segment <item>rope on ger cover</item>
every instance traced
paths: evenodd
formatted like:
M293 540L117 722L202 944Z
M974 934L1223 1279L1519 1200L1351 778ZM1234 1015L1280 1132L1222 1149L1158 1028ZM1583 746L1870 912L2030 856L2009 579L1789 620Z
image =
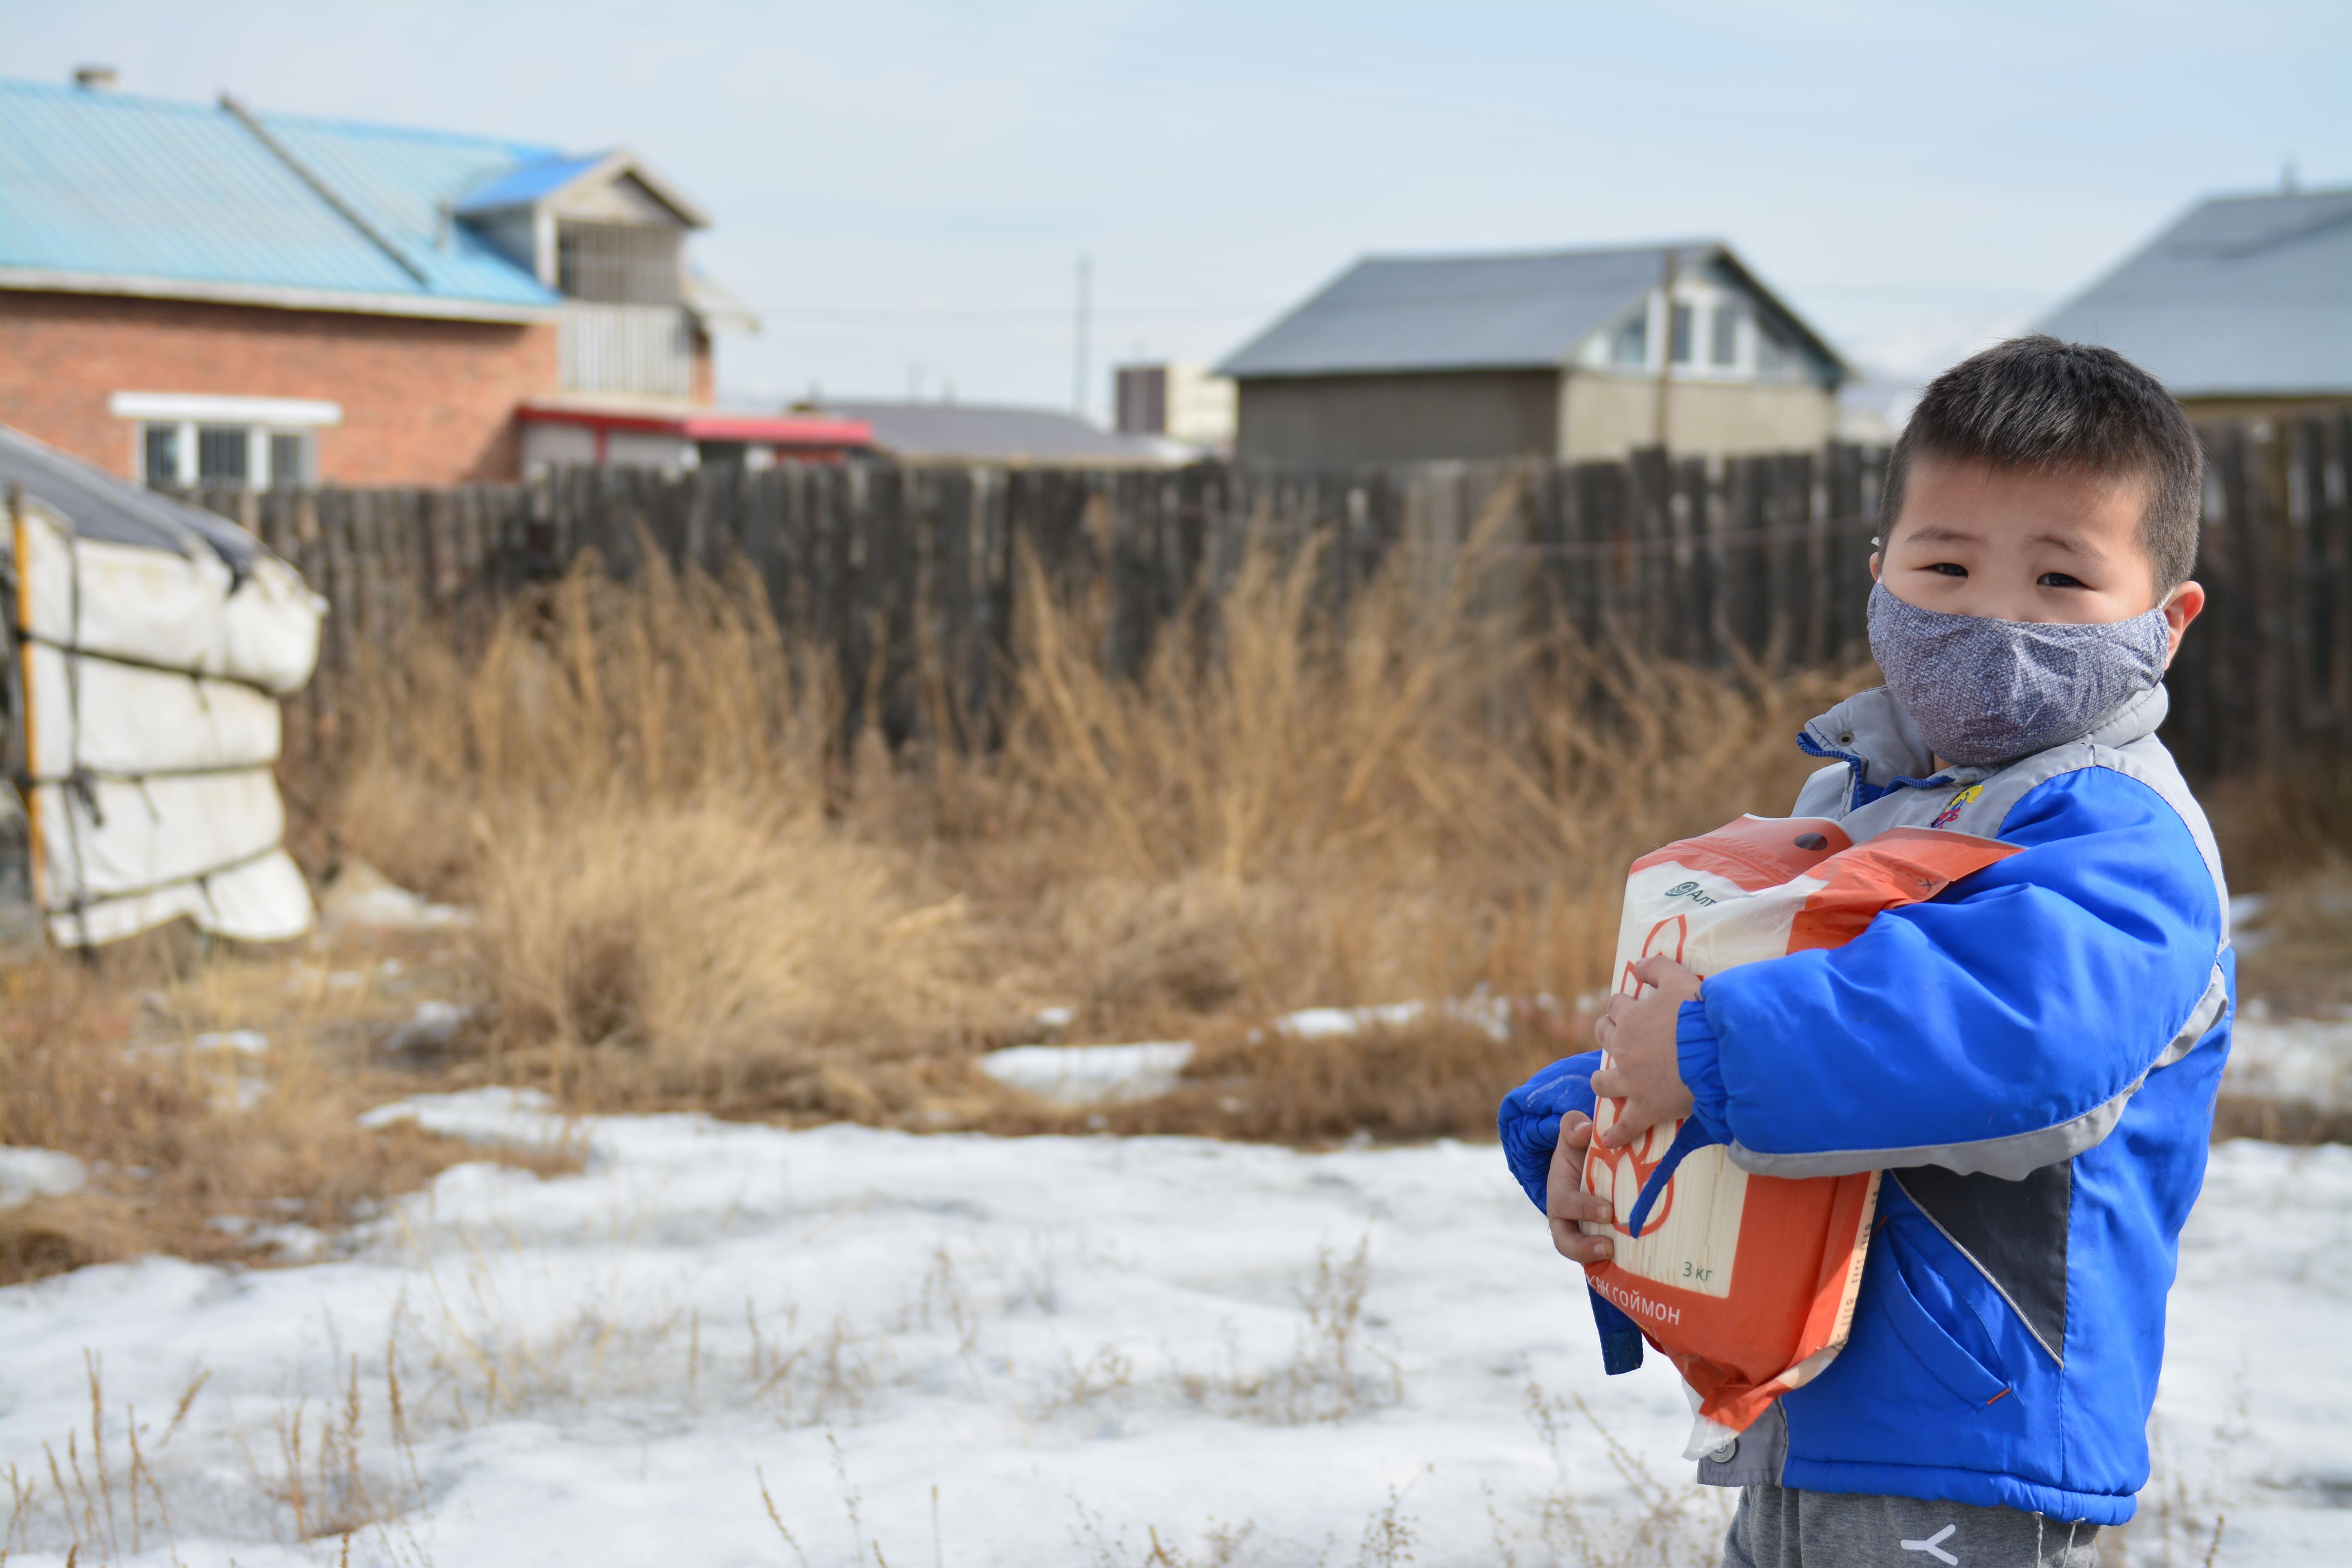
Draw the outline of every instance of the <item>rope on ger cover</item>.
M49 910L54 913L77 913L103 905L147 897L182 886L197 885L209 901L213 898L207 884L212 879L222 877L257 863L278 852L284 847L282 838L240 857L203 871L97 896L78 899Z
M93 947L82 892L87 887L89 871L81 837L79 816L68 799L64 812L75 868L76 899L71 911L80 936L79 945L86 953ZM79 661L70 652L65 657L68 712L72 731L68 757L69 777L80 775L79 752L82 728ZM68 570L69 601L69 638L74 645L80 642L82 606L79 533L69 523L64 531ZM84 782L79 791L96 826L104 826L97 812L94 791Z
M247 687L274 700L281 700L282 694L257 680L232 675L191 670L131 656L79 647L72 642L62 642L20 627L16 637L19 644L36 644L80 658L123 667L188 678L198 681L214 680Z

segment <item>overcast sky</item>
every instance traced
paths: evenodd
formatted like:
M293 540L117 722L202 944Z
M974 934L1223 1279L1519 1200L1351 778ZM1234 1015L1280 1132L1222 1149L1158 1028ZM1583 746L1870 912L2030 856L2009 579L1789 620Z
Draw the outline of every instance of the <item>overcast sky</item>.
M1541 248L1686 236L1723 237L1840 345L1863 361L1925 370L2074 293L2201 194L2275 187L2291 159L2307 185L2352 184L2352 11L2340 0L1969 3L1330 4L1317 0L1230 3L629 0L0 1L0 71L54 81L86 61L118 66L125 90L207 102L224 88L265 109L509 135L575 151L632 146L715 214L698 257L766 321L759 336L721 342L721 390L730 399L904 395L1070 405L1074 397L1073 274L1082 255L1094 268L1091 407L1104 411L1108 364L1135 356L1215 359L1361 254Z

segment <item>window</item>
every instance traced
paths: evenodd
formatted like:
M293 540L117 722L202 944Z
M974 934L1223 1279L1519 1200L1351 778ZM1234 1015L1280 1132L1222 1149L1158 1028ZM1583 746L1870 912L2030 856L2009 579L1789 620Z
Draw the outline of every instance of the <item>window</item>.
M253 489L310 485L317 480L316 430L339 425L343 415L339 404L319 400L173 393L118 392L110 398L109 410L115 417L136 421L131 455L141 480L155 486L224 485Z
M179 447L181 427L178 424L150 423L143 426L142 439L143 479L151 485L167 485L180 483L181 468Z
M1802 368L1801 355L1775 325L1759 316L1758 321L1757 342L1758 374L1768 379L1792 379Z
M1710 363L1716 367L1727 369L1736 366L1740 309L1737 304L1726 300L1717 304L1712 312L1711 326Z
M258 426L187 422L148 422L142 426L140 450L142 479L151 486L223 485L257 489L304 487L315 482L315 437L308 430L272 430Z
M1645 310L1628 319L1618 327L1612 339L1611 359L1618 366L1639 368L1647 363L1647 315Z
M1670 358L1674 364L1687 364L1692 362L1695 332L1695 306L1685 303L1676 303L1672 306L1670 338Z
M197 478L200 482L241 485L247 481L251 436L247 427L207 425L200 426L197 433Z

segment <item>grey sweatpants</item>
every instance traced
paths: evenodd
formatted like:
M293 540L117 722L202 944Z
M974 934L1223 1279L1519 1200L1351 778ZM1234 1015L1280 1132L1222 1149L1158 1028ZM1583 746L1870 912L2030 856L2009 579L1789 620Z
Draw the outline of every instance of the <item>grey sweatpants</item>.
M1753 1483L1744 1487L1725 1546L1723 1568L2095 1568L2097 1526L2051 1520L2014 1510L1891 1497L1813 1492Z

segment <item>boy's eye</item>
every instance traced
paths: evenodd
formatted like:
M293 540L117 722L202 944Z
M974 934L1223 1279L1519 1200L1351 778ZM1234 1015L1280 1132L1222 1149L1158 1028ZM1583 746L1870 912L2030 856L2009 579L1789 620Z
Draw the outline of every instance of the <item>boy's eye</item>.
M2085 586L2079 579L2064 573L2052 572L2042 574L2037 580L2039 586L2056 588L2078 588Z
M1955 563L1945 562L1933 563L1927 570L1946 575L1965 578L1969 574L1964 566Z

